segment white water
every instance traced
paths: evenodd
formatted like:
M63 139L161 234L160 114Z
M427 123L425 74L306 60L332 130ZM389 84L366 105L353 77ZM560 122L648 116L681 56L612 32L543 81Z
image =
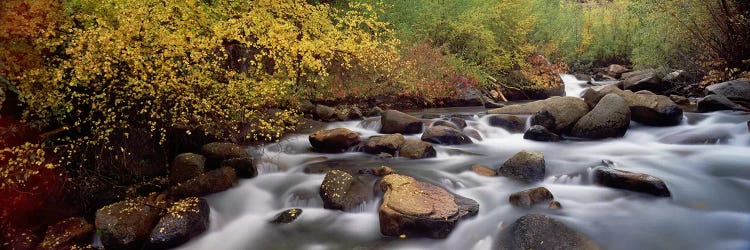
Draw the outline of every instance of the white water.
M507 201L510 193L537 186L548 187L564 208L558 211L535 210L552 216L587 235L606 249L750 249L750 134L745 122L750 120L748 113L717 112L708 114L687 113L682 125L664 128L650 127L632 123L625 137L592 142L569 141L554 143L546 143L524 140L521 134L511 134L504 130L487 125L486 119L478 116L467 124L479 131L485 139L466 146L437 146L438 158L421 160L385 159L362 153L328 154L311 153L307 135L288 136L281 143L249 150L264 162L259 177L240 181L237 186L227 191L206 197L211 205L211 225L207 232L181 247L186 249L489 249L500 227L531 211L511 207ZM397 239L382 237L379 232L377 209L378 200L374 200L351 212L324 209L317 193L324 174L304 174L305 166L326 162L355 167L391 166L399 173L437 184L480 203L479 215L460 223L448 238L440 240L415 238ZM610 160L619 169L650 174L663 179L673 195L672 199L651 197L630 192L593 185L589 177L592 167L602 165L602 160ZM543 183L525 185L503 177L482 177L468 170L473 163L496 167L520 150L544 151L548 176ZM364 138L377 134L378 124L353 121L328 124L329 128L344 127L360 132ZM275 225L267 223L276 213L294 207L303 208L303 214L291 224ZM566 81L567 95L576 96L584 89L578 82Z

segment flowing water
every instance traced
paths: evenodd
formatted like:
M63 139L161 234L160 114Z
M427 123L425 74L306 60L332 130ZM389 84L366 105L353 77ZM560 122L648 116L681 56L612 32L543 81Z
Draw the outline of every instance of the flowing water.
M361 153L327 154L312 153L306 134L288 136L279 143L249 150L261 161L258 178L242 180L232 189L206 197L211 207L210 228L202 235L183 245L182 249L491 249L493 239L501 227L530 212L546 213L588 236L606 249L750 249L750 136L746 123L750 118L749 113L719 112L705 114L687 113L682 125L671 127L647 127L634 122L624 138L595 141L569 141L547 143L524 140L521 134L512 134L502 129L489 126L481 108L428 110L427 113L467 114L468 125L480 132L484 139L471 145L455 146L437 146L437 158L418 160L387 158ZM406 238L398 239L380 236L376 199L348 212L324 209L318 191L325 174L307 174L304 169L316 166L351 167L376 167L382 165L390 166L400 173L439 185L451 191L480 202L480 210L477 216L461 222L447 239ZM591 169L603 165L613 165L619 169L653 175L664 180L672 194L672 198L656 198L632 192L597 186L591 182ZM520 150L541 151L545 154L547 177L543 182L531 185L522 184L503 177L482 177L468 170L472 164L481 164L495 168ZM512 207L507 201L510 193L537 186L547 187L564 208L560 210L525 210ZM379 122L350 121L327 124L328 128L345 127L361 133L363 139L378 134ZM302 215L291 224L277 225L266 223L278 212L295 207L304 209ZM568 96L578 96L585 86L564 74ZM418 134L408 138L419 139Z

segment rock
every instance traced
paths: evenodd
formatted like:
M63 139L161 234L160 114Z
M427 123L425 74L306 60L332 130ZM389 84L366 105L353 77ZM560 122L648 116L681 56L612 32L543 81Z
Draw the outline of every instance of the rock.
M319 194L324 203L324 207L327 209L349 210L371 199L373 195L370 188L367 188L365 184L348 173L340 170L332 170L327 173L320 187Z
M631 111L631 119L642 124L653 126L672 126L680 124L683 118L683 110L668 97L660 95L642 95L636 94L631 91L624 91L614 86L608 85L609 86L593 87L588 89L584 92L583 97L585 102L593 108L605 95L613 93L618 95L626 101Z
M384 111L381 108L376 106L376 107L371 108L366 114L367 117L377 116L381 116Z
M622 74L630 71L631 70L626 67L621 65L615 64L611 64L607 69L607 74L615 78L619 78L623 75Z
M276 215L274 219L270 221L270 223L275 224L288 224L292 222L298 218L302 214L303 210L299 208L294 208L283 211Z
M544 154L541 152L532 152L524 150L516 154L505 162L503 164L498 170L498 175L529 183L541 181L545 178L545 167Z
M618 80L613 77L602 73L597 73L592 76L593 80L598 81L615 81Z
M334 108L327 106L319 104L315 106L315 110L314 117L320 120L325 121L334 121L338 118L338 114Z
M560 222L545 215L539 214L528 214L518 219L512 224L501 230L498 237L495 242L493 249L536 249L540 250L553 249L565 249L596 250L601 249L599 246L584 235L572 229Z
M479 205L476 201L450 193L444 189L429 183L419 182L408 176L393 174L383 178L380 186L384 192L383 199L379 209L380 230L383 235L408 237L415 236L426 236L432 238L446 238L461 219L478 214Z
M571 131L571 135L577 137L591 139L600 139L612 137L621 137L625 135L629 127L631 116L630 110L625 100L617 94L608 94L597 104L595 108L577 122Z
M525 127L525 120L513 115L493 115L489 117L489 123L491 126L503 128L504 129L511 133L520 133L524 131Z
M190 153L184 153L175 157L175 158L170 169L169 177L171 184L176 184L193 178L201 174L205 171L205 166L206 158L202 155Z
M504 107L506 105L499 103L498 103L489 99L486 99L483 104L484 107L488 109L492 109Z
M432 123L432 126L444 126L451 127L455 129L463 129L461 128L460 128L455 124L451 122L443 120L439 120Z
M561 206L560 202L556 201L551 201L548 206L549 209L556 210L562 209L562 204Z
M666 75L663 79L663 80L667 82L676 83L688 81L690 77L688 73L686 71L682 70L676 70Z
M485 166L479 165L475 165L471 166L471 171L472 171L479 175L486 176L497 176L497 172L493 169L489 168Z
M440 118L443 116L439 114L433 114L429 113L427 114L422 114L421 117L423 119L435 119Z
M744 78L743 79L739 79L720 83L709 86L706 88L711 94L715 94L724 96L736 102L750 102L750 79Z
M237 179L235 170L230 167L221 167L221 168L210 171L172 187L168 191L169 195L175 198L179 198L203 196L214 193L226 190L232 187L236 179Z
M39 236L30 229L19 229L4 223L5 225L2 226L2 231L0 231L2 234L0 238L0 246L2 249L17 250L34 250L39 249Z
M313 148L318 151L323 152L339 153L347 151L350 148L356 145L361 141L358 133L345 128L335 128L337 129L321 130L309 135L309 140Z
M90 243L92 235L94 231L94 226L88 223L84 218L78 217L73 217L61 221L49 226L44 234L44 238L37 248L44 250L58 250L69 249L75 245L80 244L85 244Z
M648 90L641 90L636 92L635 93L635 94L648 95L656 95L656 94Z
M556 125L555 118L550 112L546 110L542 110L542 111L537 112L533 115L530 118L530 122L531 126L533 126L537 125L545 127L546 129L550 129L552 130L556 129Z
M594 178L599 185L620 189L622 189L649 194L662 197L669 197L671 196L670 192L664 182L659 178L649 175L640 173L636 173L610 168L599 168L594 171Z
M382 167L372 168L362 169L357 172L360 174L370 174L375 176L382 177L394 173L394 171L392 168L385 166L380 166Z
M183 244L196 236L201 234L208 228L210 209L207 201L201 198L193 197L189 197L178 201L174 203L167 209L167 213L162 217L151 232L149 239L149 247L153 249L162 249L173 248Z
M666 82L662 82L662 79L658 75L656 71L651 69L633 72L630 74L623 74L623 81L621 82L624 90L630 90L635 92L643 90L654 92L660 92L666 90L672 86Z
M697 102L697 106L698 112L708 112L724 110L733 110L748 111L748 109L741 106L733 102L725 96L713 94L708 96Z
M234 143L230 143L214 142L202 146L200 151L202 155L207 158L206 165L207 169L214 169L220 166L221 162L227 159L246 157L250 155L240 146Z
M464 128L463 132L468 136L474 139L479 141L483 140L482 136L481 135L477 130L470 128Z
M398 154L400 157L404 157L414 159L432 158L436 157L436 151L432 145L432 144L426 142L415 140L410 140L406 139L399 149Z
M543 110L545 110L551 114L555 119L556 128L547 128L555 132L563 131L571 127L577 121L589 111L589 108L584 101L579 98L573 97L551 97L551 98L524 104L511 105L496 109L490 110L487 113L494 114L534 114Z
M364 152L371 154L379 154L385 152L394 155L398 149L405 141L405 139L403 135L397 133L389 135L377 136L370 137L362 148Z
M96 230L100 233L102 243L106 249L139 249L149 236L153 227L159 218L162 209L149 205L144 197L134 198L119 202L103 207L96 211L95 220Z
M451 122L457 126L458 126L459 129L463 129L467 127L467 124L465 119L457 117L451 117L450 120Z
M364 116L361 109L359 107L353 106L348 109L347 118L349 120L359 120L364 118Z
M591 75L586 74L582 74L578 73L579 74L574 74L574 76L577 80L581 81L585 81L585 82L589 83L593 80L592 79Z
M554 198L551 192L547 188L541 187L536 187L538 188L529 189L514 193L510 195L509 200L510 204L517 207L529 208L532 206L543 202L552 201Z
M445 145L450 145L471 144L472 142L470 138L461 131L457 130L457 129L445 126L435 126L427 129L421 136L421 140L428 142Z
M236 158L224 160L221 164L222 167L230 167L234 169L237 177L242 178L255 178L258 174L257 168L255 165L252 157L244 157L240 158Z
M316 107L311 101L307 100L301 100L300 103L300 111L306 114L315 115Z
M747 122L748 132L750 132L750 121Z
M388 110L383 113L381 118L381 122L382 126L380 132L384 134L391 134L395 133L408 134L416 134L422 132L422 124L421 120L417 118L399 111L393 110Z
M687 98L683 96L677 95L669 95L670 99L677 104L682 105L688 105L690 104L690 100Z
M523 138L529 140L547 142L556 142L562 140L562 137L550 131L546 128L542 126L538 125L534 125L525 132Z

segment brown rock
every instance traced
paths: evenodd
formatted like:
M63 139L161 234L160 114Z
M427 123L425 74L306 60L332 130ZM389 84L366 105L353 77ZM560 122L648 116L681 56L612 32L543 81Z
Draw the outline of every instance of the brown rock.
M476 173L483 176L497 176L497 172L496 171L485 166L479 165L473 165L472 167L471 165L471 170Z
M473 143L470 138L461 131L451 127L443 126L434 126L427 129L421 136L421 140L433 143L447 145L452 145L469 144Z
M42 241L39 246L39 249L46 250L69 249L77 244L86 244L90 242L94 227L83 218L79 217L72 217L74 218L69 218L54 224L48 227Z
M594 177L596 182L601 185L614 188L627 190L649 194L662 197L670 197L671 194L664 182L659 178L649 175L640 173L636 173L610 168L599 168L594 171Z
M403 135L397 133L389 135L377 136L370 137L363 147L364 152L371 154L379 154L384 152L394 155L398 149L405 141L405 139Z
M167 213L162 217L151 232L149 239L149 248L161 249L174 248L186 242L205 231L208 227L210 209L208 204L205 199L194 197L190 197L178 201L174 203L167 209Z
M196 177L204 172L206 159L204 156L198 154L188 153L184 153L175 157L175 158L170 169L169 177L171 184L176 184L187 180Z
M321 130L309 135L309 141L314 149L323 152L343 152L360 142L359 134L346 128L335 128L337 129L325 130Z
M232 187L237 178L235 170L230 167L221 167L221 168L213 170L174 186L168 190L169 195L175 198L181 198L202 196L226 190Z
M489 123L491 126L503 128L504 129L511 133L520 133L524 131L525 127L525 121L519 117L512 115L493 115L489 117Z
M381 124L382 126L380 132L384 134L392 134L396 133L407 134L416 134L422 132L423 125L420 119L396 110L388 110L383 113L381 117Z
M547 128L553 131L563 131L573 126L576 121L589 112L589 106L579 98L573 97L551 97L551 98L524 104L511 105L496 109L490 110L487 113L494 114L528 114L530 115L545 110L553 116L556 125L555 128Z
M496 240L493 249L537 249L541 250L552 249L566 249L597 250L601 248L586 236L572 229L560 222L545 215L539 214L530 214L522 217L509 226L503 229Z
M381 177L395 173L393 169L387 166L380 166L382 167L363 169L359 170L360 175L361 174L371 174L375 176Z
M436 152L432 144L426 142L414 140L405 140L404 145L403 143L399 149L398 154L399 156L408 158L415 159L431 158L436 157Z
M503 164L497 171L499 176L503 176L525 182L531 183L541 181L544 179L546 173L544 155L542 152L532 152L524 150L516 154L505 162Z
M553 210L557 210L562 209L562 205L557 201L551 201L549 204L548 208Z
M372 199L372 192L362 181L343 171L339 170L332 170L327 173L320 187L319 194L324 203L324 207L328 209L349 210L371 199Z
M214 142L202 146L200 151L202 155L207 158L206 165L207 169L214 169L219 167L222 161L227 159L247 157L249 156L245 150L241 146L234 143L222 142Z
M119 202L106 206L97 210L95 217L95 222L96 228L101 234L101 240L103 245L108 249L138 249L144 243L157 221L162 210L148 204L146 198L140 197Z
M547 189L543 187L536 187L538 188L529 189L511 194L509 198L509 202L514 206L519 207L528 208L536 204L553 200L554 198L551 192Z
M593 110L584 116L576 123L571 131L571 135L582 138L593 139L599 139L613 137L623 137L628 130L631 118L631 113L626 101L617 94L612 93L601 99Z

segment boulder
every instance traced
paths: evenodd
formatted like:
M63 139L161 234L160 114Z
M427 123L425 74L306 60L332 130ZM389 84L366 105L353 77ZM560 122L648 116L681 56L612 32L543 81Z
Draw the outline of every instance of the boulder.
M491 126L503 128L504 129L511 133L522 133L525 129L525 120L513 115L490 115L489 118L489 123Z
M408 134L414 134L421 133L423 125L420 119L396 110L388 110L383 113L381 117L381 122L382 126L380 132L384 134L391 134L395 133Z
M364 116L362 111L359 107L353 106L352 106L348 109L347 118L349 120L359 120L364 118Z
M662 197L669 197L671 196L670 192L664 182L659 178L649 175L640 173L636 173L610 168L599 168L594 171L594 180L600 185L618 189L622 189L649 194Z
M139 249L148 237L152 229L158 220L162 209L157 206L151 206L144 196L138 198L125 200L103 207L96 211L95 216L95 222L96 230L100 233L101 241L105 248L110 249Z
M407 237L416 236L426 236L432 238L446 238L455 227L460 220L478 214L479 205L476 201L450 193L444 189L432 184L418 181L411 177L395 174L383 177L380 187L384 193L382 202L379 208L380 231L383 235Z
M207 201L201 198L194 197L190 197L175 202L167 209L167 213L161 218L150 234L148 244L151 249L162 249L173 248L183 244L198 235L202 233L208 228L210 209Z
M463 129L467 127L467 124L465 119L457 117L451 117L450 120L451 122L457 126L458 126L459 129Z
M407 139L401 146L398 151L398 156L414 159L432 158L436 157L436 151L432 145L432 144L426 142L415 140L409 140Z
M306 114L314 115L315 113L316 105L311 102L312 101L306 100L301 100L300 103L300 111Z
M602 249L586 236L570 228L564 224L554 219L542 214L529 214L520 218L510 225L502 229L495 241L495 245L492 249L536 249L540 250L555 249L568 249L595 250Z
M176 184L193 178L201 174L205 171L205 166L206 158L202 155L190 153L184 153L176 156L170 168L169 179L172 184Z
M552 201L554 198L551 192L547 188L541 187L536 187L538 188L529 189L514 193L510 195L509 199L509 203L517 207L529 208L536 204L544 202Z
M84 218L78 217L73 217L61 221L49 226L46 231L43 239L38 248L42 250L58 250L69 249L78 244L86 244L90 243L92 235L94 231L94 226L88 223Z
M457 129L461 129L463 128L459 128L459 126L449 121L441 120L439 120L432 123L432 126L444 126L451 127Z
M720 83L709 86L706 88L711 94L715 94L724 96L734 101L747 103L750 102L750 79L745 78L739 79Z
M625 100L617 94L609 94L602 98L594 109L584 116L576 123L571 132L571 136L590 139L600 139L612 137L621 137L625 135L629 127L631 116L630 110Z
M202 146L200 151L202 155L207 158L206 167L210 169L214 169L220 166L221 162L227 159L246 157L249 156L245 149L238 145L233 143L219 142L214 142Z
M349 210L373 198L373 195L370 188L367 187L363 182L346 172L339 170L331 170L326 175L320 187L319 194L324 203L324 207L327 209Z
M490 110L487 113L494 114L533 114L545 110L551 114L555 119L556 128L547 128L555 132L563 131L570 128L574 123L588 112L589 108L584 101L579 98L573 97L551 97L551 98L524 104L511 105L496 109Z
M636 92L635 93L635 94L650 95L656 95L656 94L648 90L641 90Z
M712 94L712 95L707 96L701 100L697 104L697 108L699 112L708 112L724 110L733 110L748 111L748 109L737 104L732 101L726 97L721 95Z
M174 186L169 189L168 194L175 198L195 197L202 196L226 190L232 187L236 179L237 179L235 170L230 167L221 167L221 168L213 170Z
M672 86L666 82L662 82L662 80L655 70L650 69L648 70L643 70L634 72L627 74L623 74L623 79L621 83L624 90L630 90L635 92L645 90L653 92L660 92L666 90Z
M360 136L357 132L344 128L338 128L334 129L317 131L309 135L309 140L312 146L316 151L325 152L338 153L347 151L350 148L356 145L360 142Z
M630 72L630 69L624 66L616 64L611 64L607 69L607 73L608 75L613 77L614 78L619 78L621 77L623 73Z
M281 212L279 213L270 221L269 222L273 224L287 224L291 223L298 218L302 214L303 210L299 208L293 208Z
M258 174L257 167L255 166L254 161L252 157L242 157L240 158L236 158L224 160L221 164L222 167L230 167L234 169L237 177L242 178L255 178Z
M533 115L530 118L530 125L533 126L537 125L545 127L547 129L552 130L556 129L556 125L555 118L550 112L546 110L542 110L542 111L537 112Z
M541 181L544 179L546 173L544 155L542 152L532 152L524 150L516 154L505 162L503 164L498 170L498 175L529 183Z
M365 153L374 154L386 153L394 155L398 149L406 141L403 135L397 133L389 135L377 136L370 137L362 148Z
M690 104L690 100L686 97L678 95L669 95L670 99L677 104L682 105L688 105Z
M585 82L589 83L593 80L592 79L591 75L587 74L575 73L574 76L577 80L581 81L585 81Z
M538 125L534 125L527 130L524 134L523 138L529 140L547 142L556 142L562 140L562 137L550 131L546 128L542 126Z
M445 145L450 145L471 144L472 142L470 138L461 131L451 127L443 126L434 126L427 129L421 136L421 140L428 142Z
M630 109L632 120L646 125L655 126L671 126L678 125L682 122L683 116L683 111L681 107L675 103L668 97L660 95L640 95L627 90L625 91L621 90L615 86L609 85L608 86L594 87L588 89L584 92L583 97L585 102L593 108L605 95L613 93L618 95L626 101Z
M337 120L338 116L338 114L334 108L327 106L319 104L315 106L315 110L314 117L322 121L333 121Z
M497 176L497 172L493 169L489 168L485 166L479 165L475 165L471 166L471 171L472 171L479 175L486 176Z
M476 140L480 141L484 140L483 139L480 133L476 129L468 128L464 128L463 131L466 135Z

